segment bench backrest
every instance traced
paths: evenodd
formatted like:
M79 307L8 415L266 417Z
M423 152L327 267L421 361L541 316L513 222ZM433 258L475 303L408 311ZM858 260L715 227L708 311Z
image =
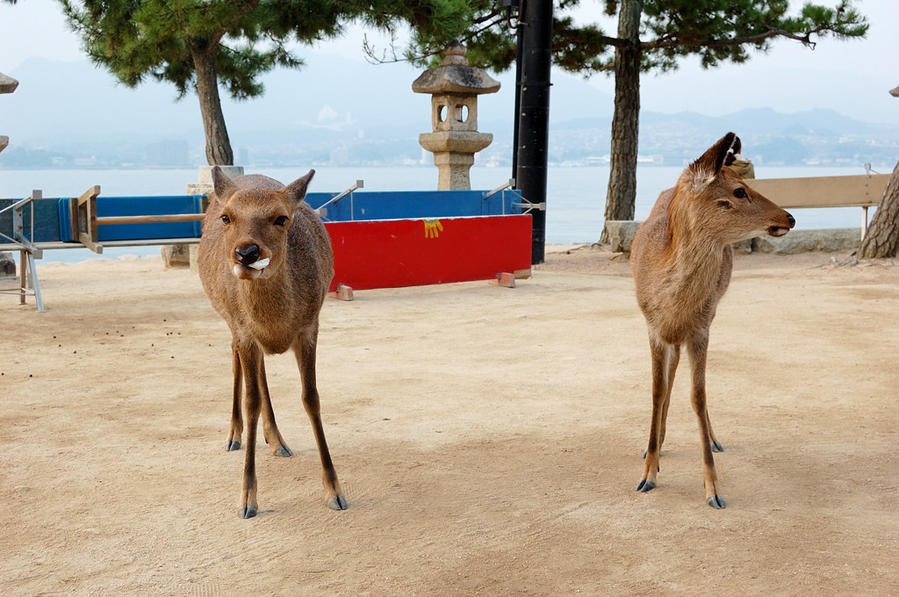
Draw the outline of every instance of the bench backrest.
M862 175L763 179L752 179L746 181L750 186L783 208L864 207L877 206L890 178L889 174Z

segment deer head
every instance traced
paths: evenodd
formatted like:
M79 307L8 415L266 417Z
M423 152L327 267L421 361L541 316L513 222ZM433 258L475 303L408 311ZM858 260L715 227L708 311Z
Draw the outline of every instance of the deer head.
M795 226L795 219L787 212L747 185L745 181L724 164L725 158L738 137L730 131L685 170L678 182L675 195L670 208L673 222L680 218L686 218L686 228L690 230L702 230L703 236L715 238L723 244L727 244L767 234L773 236L782 236Z
M305 196L307 187L316 172L312 170L283 189L238 188L219 167L213 167L212 176L216 199L221 205L221 223L227 262L231 264L232 273L241 280L251 280L271 277L284 268L287 253L288 233L296 212Z

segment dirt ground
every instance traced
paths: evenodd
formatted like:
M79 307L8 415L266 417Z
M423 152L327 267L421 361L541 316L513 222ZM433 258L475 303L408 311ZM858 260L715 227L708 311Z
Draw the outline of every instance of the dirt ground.
M291 355L268 357L268 378L281 431L295 455L284 459L257 448L260 515L244 521L236 513L244 451L226 453L231 387L229 332L208 304L196 275L185 269L164 270L158 258L39 265L46 314L0 295L0 447L4 455L0 469L0 595L315 595L822 594L899 594L899 493L897 489L899 365L899 263L837 265L833 254L741 256L711 332L708 381L711 419L726 451L715 456L727 510L714 511L704 501L697 423L689 402L685 358L675 386L657 490L635 493L649 427L649 353L644 323L635 302L627 263L594 248L552 253L530 278L511 290L482 282L357 292L355 302L328 301L323 309L318 366L325 430L350 509L340 513L326 508L313 436L299 399L299 377Z

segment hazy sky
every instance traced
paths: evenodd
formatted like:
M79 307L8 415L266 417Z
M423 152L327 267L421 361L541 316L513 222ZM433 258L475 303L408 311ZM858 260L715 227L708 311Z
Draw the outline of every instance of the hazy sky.
M661 75L643 75L641 82L642 108L662 112L692 111L712 115L723 115L744 108L772 107L782 112L794 112L814 108L830 108L860 120L876 122L896 122L899 118L899 100L887 92L899 84L899 0L860 0L855 4L869 19L871 26L867 38L860 41L840 41L829 38L821 39L814 52L791 40L776 40L770 53L756 55L745 65L728 65L712 70L703 70L695 60L684 60L679 70ZM8 73L30 57L36 56L65 61L85 60L78 38L67 28L56 0L20 0L15 6L0 2L0 71ZM343 39L321 43L317 48L301 47L298 52L307 62L314 61L316 52L335 53L354 60L364 61L361 49L362 31L353 27ZM595 20L601 16L600 3L585 0L577 17L581 20ZM612 95L613 80L603 75L592 77L590 83ZM412 81L420 70L406 65L371 67L408 69ZM838 0L814 0L833 6ZM613 32L615 27L614 22L605 25L606 31ZM797 9L802 3L794 1L790 4Z

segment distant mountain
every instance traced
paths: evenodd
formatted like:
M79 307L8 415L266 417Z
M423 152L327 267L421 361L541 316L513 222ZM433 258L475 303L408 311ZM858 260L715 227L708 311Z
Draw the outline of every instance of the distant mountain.
M275 70L264 78L265 96L246 102L225 101L223 107L237 161L248 164L289 165L298 163L351 164L397 164L422 160L417 134L430 130L430 97L411 92L411 84L421 71L405 63L370 65L327 54L309 54L303 70ZM191 166L203 163L204 142L197 98L192 95L176 102L174 86L150 80L135 89L124 88L108 73L85 61L66 63L31 58L10 74L21 82L15 94L0 97L0 130L11 137L10 146L0 157L0 167L93 166ZM660 163L678 165L694 158L729 129L740 134L748 155L760 161L784 163L862 161L893 164L899 154L899 126L865 123L829 110L812 110L789 115L764 107L716 117L687 112L670 114L641 111L640 152ZM612 98L580 78L558 71L553 71L550 130L550 160L561 163L601 163L609 153ZM477 159L507 164L511 159L514 99L514 73L500 73L501 91L479 97L479 130L494 133L494 142Z

